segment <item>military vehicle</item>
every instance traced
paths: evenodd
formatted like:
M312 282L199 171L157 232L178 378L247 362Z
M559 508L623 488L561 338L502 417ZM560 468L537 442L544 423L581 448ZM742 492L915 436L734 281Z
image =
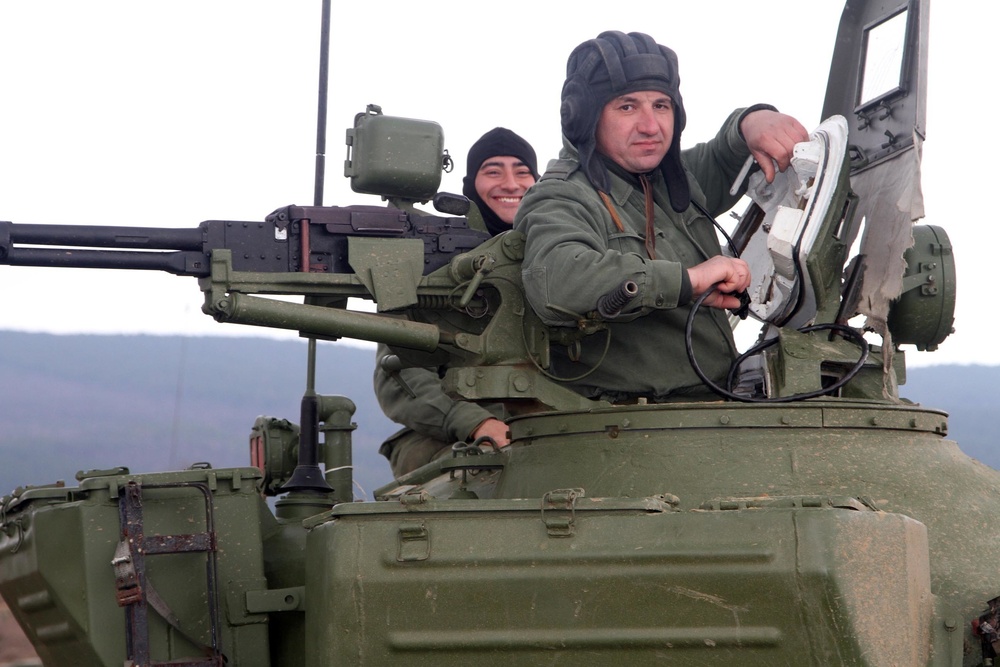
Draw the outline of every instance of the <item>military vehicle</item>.
M993 664L999 645L1000 585L993 573L1000 550L990 528L1000 473L967 458L947 436L947 414L900 399L906 369L901 344L933 350L952 332L955 291L954 253L944 229L920 224L919 165L925 126L928 1L849 0L843 12L823 117L787 172L772 185L751 173L748 205L730 243L754 268L747 309L762 325L758 342L739 359L723 387L706 378L719 400L618 405L582 398L550 372L550 349L606 334L606 322L629 302L628 284L571 328L547 328L527 305L521 286L522 235L513 231L491 238L470 226L466 199L439 192L444 133L436 123L389 116L370 105L348 131L346 173L355 191L383 196L386 206L283 206L259 221L210 220L185 230L0 223L0 260L9 265L149 269L198 278L206 313L220 321L294 330L309 338L309 370L298 421L264 416L251 426L248 466L134 474L123 468L81 471L75 485L22 486L0 503L0 591L46 665L222 665L255 667L393 664L966 665ZM508 404L511 445L456 443L451 453L376 490L374 501L353 502L351 471L352 400L316 393L315 341L341 337L382 342L393 352L378 361L390 373L411 366L446 366L445 387L458 398ZM348 310L350 297L374 301L377 313ZM440 216L418 208L431 200Z

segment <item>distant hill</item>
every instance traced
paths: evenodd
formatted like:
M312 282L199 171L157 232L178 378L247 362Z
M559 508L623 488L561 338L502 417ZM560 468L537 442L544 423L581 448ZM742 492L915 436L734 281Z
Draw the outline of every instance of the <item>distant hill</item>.
M255 417L265 414L298 422L299 402L305 387L306 342L248 338L78 335L66 336L0 331L0 495L22 484L43 484L63 479L72 484L77 470L126 466L135 472L175 469L205 460L217 467L249 465L248 436ZM969 455L1000 469L1000 449L997 445L992 417L1000 411L1000 366L939 366L910 369L901 394L912 401L949 412L950 435ZM392 480L387 462L376 452L381 441L398 428L383 415L374 398L371 381L375 354L370 350L322 342L318 346L317 392L346 395L355 402L357 430L353 433L355 477L369 499L374 489Z
M930 408L942 409L949 414L949 439L956 441L965 453L992 467L1000 469L1000 440L993 418L1000 413L1000 366L974 365L942 365L907 369L907 383L900 388L900 395L914 402Z
M63 479L72 484L77 470L126 466L134 472L176 469L204 460L216 467L249 466L248 439L255 417L266 414L299 422L300 399L305 389L307 350L305 341L250 338L75 335L66 336L0 331L0 495L22 484L43 484ZM348 395L358 407L353 419L360 427L353 432L355 477L369 499L373 489L392 480L387 461L376 452L383 439L399 428L382 414L371 389L375 351L321 342L317 347L317 393Z

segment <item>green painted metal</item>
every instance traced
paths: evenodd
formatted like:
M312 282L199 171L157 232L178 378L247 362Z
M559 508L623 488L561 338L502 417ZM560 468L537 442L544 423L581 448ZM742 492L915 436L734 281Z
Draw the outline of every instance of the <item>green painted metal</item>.
M925 527L908 517L877 512L856 502L811 498L790 499L783 505L682 511L656 498L606 500L554 491L540 500L429 501L407 505L339 506L311 528L307 541L308 590L317 592L311 599L306 631L321 648L306 665L379 665L400 662L416 665L586 664L590 665L705 664L927 664L932 646L929 635L935 605L930 590ZM883 622L905 610L918 622L885 633Z
M559 487L583 487L591 497L638 497L667 493L679 498L679 507L691 510L732 499L783 496L840 494L865 499L880 510L912 517L928 527L932 589L963 618L970 619L980 613L994 586L995 571L985 554L996 553L997 543L988 527L1000 503L982 492L998 486L1000 473L963 455L955 443L946 439L947 423L944 413L913 406L841 401L814 401L781 405L685 404L617 408L578 414L550 414L519 418L510 427L517 442L493 497L535 497L544 490Z
M943 229L932 225L924 225L914 228L914 246L907 251L907 269L904 275L902 292L890 316L889 323L895 339L901 344L910 343L922 350L934 350L952 331L956 274L952 246Z
M205 553L147 553L147 597L153 589L179 621L172 627L158 614L149 615L148 638L152 659L163 661L201 656L203 647L212 645L213 607L216 641L235 664L255 666L269 665L267 615L249 612L244 601L247 591L266 589L260 516L262 502L256 488L261 472L251 469L201 470L133 476L118 474L85 478L78 488L32 488L4 502L4 532L0 537L0 590L46 665L122 665L126 657L126 614L117 602L119 589L112 565L121 536L120 507L129 481L142 489L143 530L145 538L210 532L215 546L210 555L215 562L214 585L209 585L209 556Z

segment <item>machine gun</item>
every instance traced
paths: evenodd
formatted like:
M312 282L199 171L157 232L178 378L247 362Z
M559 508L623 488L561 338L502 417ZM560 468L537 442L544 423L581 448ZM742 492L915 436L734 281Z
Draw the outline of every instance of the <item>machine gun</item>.
M470 229L465 218L426 215L397 208L359 205L343 207L287 206L274 211L262 221L207 220L195 228L179 229L139 227L21 224L0 221L0 262L17 266L159 270L181 276L207 277L210 273L210 260L214 251L226 249L232 252L234 270L269 273L351 273L346 248L350 236L420 240L424 247L424 274L440 268L455 254L470 250L490 238L487 233Z
M347 132L348 157L344 168L354 191L380 195L388 206L284 206L256 221L208 220L188 229L0 223L0 263L27 266L161 270L175 275L197 277L205 296L203 311L220 321L298 331L304 337L327 339L346 337L383 343L393 347L392 367L451 365L446 385L466 400L510 400L526 409L573 409L590 402L545 377L551 333L526 305L520 285L521 235L511 231L496 238L476 229L467 198L437 191L443 164L448 161L439 124L383 115L378 107L370 106ZM374 301L380 314L345 309L348 297ZM429 200L441 216L416 208ZM302 304L263 295L301 296ZM586 334L561 332L562 340Z

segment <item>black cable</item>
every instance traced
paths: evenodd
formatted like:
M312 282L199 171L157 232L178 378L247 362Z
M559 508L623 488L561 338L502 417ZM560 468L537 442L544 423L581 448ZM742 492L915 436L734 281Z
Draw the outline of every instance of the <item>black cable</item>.
M710 212L698 202L692 199L692 204L704 215L710 220L717 229L725 238L734 258L739 258L740 255L731 237Z
M808 333L823 330L837 331L857 343L861 351L860 358L850 370L839 380L828 387L818 390L784 397L760 398L741 396L731 392L736 370L747 357L777 343L779 339L776 337L757 345L738 357L730 368L727 378L727 386L731 389L725 389L715 384L702 370L698 364L694 353L692 336L695 316L698 310L707 297L716 291L717 283L696 299L691 308L685 327L685 346L689 361L694 371L708 388L719 396L740 402L755 403L782 403L809 399L830 394L838 390L854 378L867 361L869 354L869 345L860 332L848 326L834 323L807 326L797 329L801 333Z
M733 258L740 258L740 255L731 237L710 212L695 200L692 200L692 204L704 215L709 219L726 240ZM748 291L746 290L737 295L741 302L741 306L738 309L729 311L744 321L751 314L755 320L762 321L756 314L751 312L749 308L751 301Z

